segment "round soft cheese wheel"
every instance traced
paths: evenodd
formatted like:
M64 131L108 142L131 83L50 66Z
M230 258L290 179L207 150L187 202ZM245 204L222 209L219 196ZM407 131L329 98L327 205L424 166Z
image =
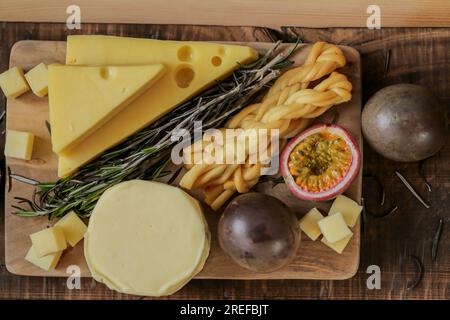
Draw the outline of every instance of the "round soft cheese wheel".
M170 295L178 290L201 271L209 253L210 239L208 228L199 204L196 200L180 189L162 183L136 180L121 183L107 190L100 198L92 213L85 237L85 257L92 275L98 281L117 291L130 294L150 296Z

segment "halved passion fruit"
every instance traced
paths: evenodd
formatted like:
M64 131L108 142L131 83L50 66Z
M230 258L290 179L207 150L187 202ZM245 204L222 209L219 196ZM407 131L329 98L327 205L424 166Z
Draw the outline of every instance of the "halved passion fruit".
M292 193L297 197L304 200L317 201L325 201L331 199L344 192L357 175L360 167L360 155L358 147L348 132L340 126L320 124L312 127L304 131L290 141L282 152L280 160L281 172L287 185Z

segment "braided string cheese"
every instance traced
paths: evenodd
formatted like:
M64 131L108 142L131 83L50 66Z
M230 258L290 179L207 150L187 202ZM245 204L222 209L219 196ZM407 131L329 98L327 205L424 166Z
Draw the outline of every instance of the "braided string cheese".
M304 64L288 71L279 77L261 101L246 107L228 121L224 128L245 130L254 129L279 129L280 149L288 139L296 135L307 127L313 118L318 117L333 106L350 100L352 87L346 76L333 71L346 65L345 58L341 50L334 45L323 42L318 42L312 47ZM185 166L187 171L180 181L180 186L187 189L199 188L203 190L206 202L212 209L217 210L236 192L243 193L247 192L257 183L264 165L261 161L257 164L248 162L250 154L246 144L244 151L244 162L235 164L197 162ZM184 151L194 160L197 152L202 154L205 149L215 147L211 150L222 152L223 160L230 150L236 152L237 148L235 138L223 141L209 141L199 140ZM269 159L276 150L272 150L269 138L266 148ZM308 88L312 82L320 79L328 75L328 77L312 88Z

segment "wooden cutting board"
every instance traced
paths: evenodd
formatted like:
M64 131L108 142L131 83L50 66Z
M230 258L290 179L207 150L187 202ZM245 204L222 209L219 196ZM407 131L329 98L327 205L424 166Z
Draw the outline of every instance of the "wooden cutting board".
M303 234L297 256L288 266L271 273L255 273L238 266L221 250L217 240L217 224L220 213L214 213L205 206L205 212L210 228L212 236L211 252L203 270L196 276L199 279L346 279L351 277L356 273L359 263L360 233L360 223L358 222L353 231L354 235L344 252L340 255L318 241L313 242ZM6 267L12 273L20 275L39 276L69 276L66 272L68 265L79 265L83 277L91 275L84 260L82 243L65 251L56 269L49 272L43 271L23 259L31 243L28 235L53 224L45 218L24 218L13 215L12 205L18 202L13 198L18 196L27 198L31 196L34 187L12 180L11 184L7 181L5 200L5 241ZM12 173L22 175L43 182L56 181L57 158L51 149L50 136L45 124L48 119L48 98L39 98L30 92L16 99L7 100L7 128L32 132L36 135L32 160L28 161L7 158L6 162ZM347 59L347 67L338 70L347 75L353 86L353 98L349 102L333 108L316 121L330 122L336 108L340 108L338 124L349 130L359 144L362 153L362 140L360 127L361 97L360 59L358 51L349 47L341 47ZM19 66L27 70L42 62L47 63L64 63L65 59L66 43L50 41L19 41L11 49L10 66ZM291 195L284 184L274 186L268 182L259 184L255 189L259 192L264 192L277 197L289 205L300 219L310 208L317 206L325 215L332 203L315 203L299 200ZM361 198L362 180L361 169L358 176L345 194L359 202ZM299 65L305 60L309 45L303 45L292 58ZM262 52L274 45L269 43L246 43Z

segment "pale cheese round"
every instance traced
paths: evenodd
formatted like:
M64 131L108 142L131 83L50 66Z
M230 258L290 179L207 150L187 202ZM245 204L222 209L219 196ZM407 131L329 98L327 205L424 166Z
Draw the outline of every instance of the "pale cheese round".
M198 202L181 189L161 183L137 180L121 183L107 190L100 198L91 216L85 239L85 257L92 275L96 280L117 291L130 294L150 296L160 296L169 295L180 289L201 270L209 254L210 236L207 225Z

